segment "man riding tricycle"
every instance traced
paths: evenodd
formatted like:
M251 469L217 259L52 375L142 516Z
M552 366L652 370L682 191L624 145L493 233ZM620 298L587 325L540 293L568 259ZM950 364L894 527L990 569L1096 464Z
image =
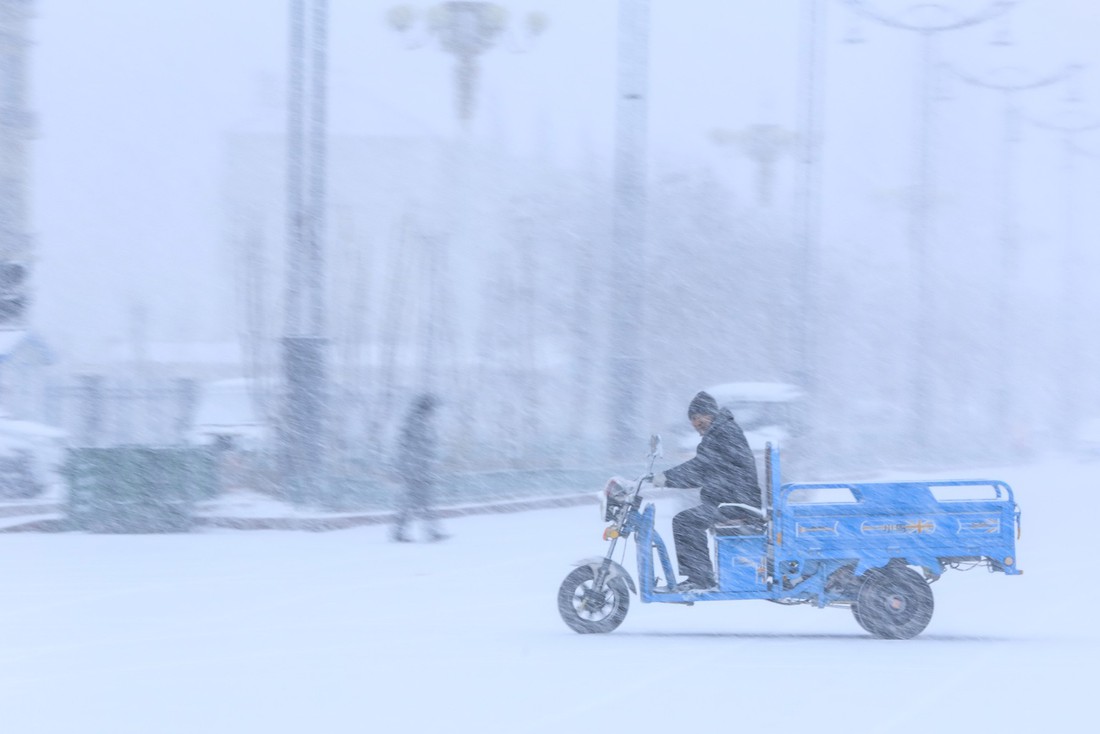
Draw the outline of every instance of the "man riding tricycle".
M779 449L767 446L763 493L737 483L745 476L756 480L755 464L744 465L734 426L723 426L722 411L698 396L691 409L713 410L710 421L692 421L703 436L695 458L663 473L664 485L682 487L685 480L699 481L704 509L691 508L685 521L673 522L679 563L688 580L677 583L667 546L655 528L655 505L643 503L642 488L662 484L662 474L653 474L654 461L661 455L660 437L652 437L647 472L635 481L610 480L600 500L608 549L605 556L583 560L563 581L558 592L558 609L567 626L581 633L610 633L624 621L633 592L645 603L691 604L708 601L762 599L784 604L849 607L859 626L878 638L909 639L923 632L934 614L931 586L947 568L985 567L993 572L1020 575L1015 555L1020 513L1009 485L998 480L916 481L868 483L780 483ZM633 536L636 547L638 584L613 557L617 544Z

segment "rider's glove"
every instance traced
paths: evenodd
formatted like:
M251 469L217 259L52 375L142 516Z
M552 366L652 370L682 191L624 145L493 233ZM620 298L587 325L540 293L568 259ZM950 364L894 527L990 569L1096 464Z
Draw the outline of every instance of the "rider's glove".
M654 475L652 479L652 483L654 487L666 487L666 478L664 472L659 472Z

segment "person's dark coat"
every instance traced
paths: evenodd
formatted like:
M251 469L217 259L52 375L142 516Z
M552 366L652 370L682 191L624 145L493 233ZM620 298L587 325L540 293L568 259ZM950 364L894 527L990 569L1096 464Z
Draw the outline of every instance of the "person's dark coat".
M412 490L424 490L434 485L437 479L438 442L433 421L431 419L431 405L422 406L418 405L409 413L400 435L397 468L402 482Z
M698 446L695 457L664 472L666 486L684 488L701 487L701 500L706 504L716 506L723 503L740 503L755 507L761 507L761 494L754 457L743 432L728 409L719 410L708 430L704 433Z
M435 403L431 396L422 396L409 413L400 434L400 442L396 465L397 472L405 487L391 536L395 541L408 542L412 539L406 535L406 530L415 517L420 517L431 540L438 541L447 537L439 528L437 514L432 507L437 479L437 458L439 446L432 416Z

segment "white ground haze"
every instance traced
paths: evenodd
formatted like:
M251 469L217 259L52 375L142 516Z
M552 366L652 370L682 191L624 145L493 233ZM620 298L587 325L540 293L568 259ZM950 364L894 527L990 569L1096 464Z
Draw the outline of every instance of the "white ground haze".
M5 590L0 612L0 700L9 732L347 732L398 731L566 732L580 727L644 732L680 729L936 732L1079 730L1092 714L1094 669L1100 646L1094 611L1099 597L1089 570L1096 546L1088 526L1099 510L1100 464L1054 458L1027 466L953 473L955 477L1000 478L1012 483L1023 511L1019 577L951 570L934 586L936 613L926 632L913 641L878 641L863 633L845 609L784 608L767 602L724 602L686 607L634 603L622 627L607 636L578 636L563 625L555 608L556 588L574 561L602 552L601 525L593 506L451 520L452 539L442 544L392 545L383 526L327 533L206 531L186 535L114 536L73 533L0 535L0 572ZM665 538L674 500L659 503L659 526Z

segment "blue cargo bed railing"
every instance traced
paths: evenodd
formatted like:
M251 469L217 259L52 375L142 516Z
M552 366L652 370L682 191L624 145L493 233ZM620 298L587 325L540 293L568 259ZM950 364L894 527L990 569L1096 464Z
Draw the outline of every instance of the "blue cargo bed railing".
M940 481L863 483L794 483L781 485L774 504L773 533L783 555L811 556L821 559L859 559L859 571L898 558L938 573L946 565L975 562L988 563L991 569L1016 574L1015 539L1019 526L1019 515L1011 487L999 480L954 480Z

